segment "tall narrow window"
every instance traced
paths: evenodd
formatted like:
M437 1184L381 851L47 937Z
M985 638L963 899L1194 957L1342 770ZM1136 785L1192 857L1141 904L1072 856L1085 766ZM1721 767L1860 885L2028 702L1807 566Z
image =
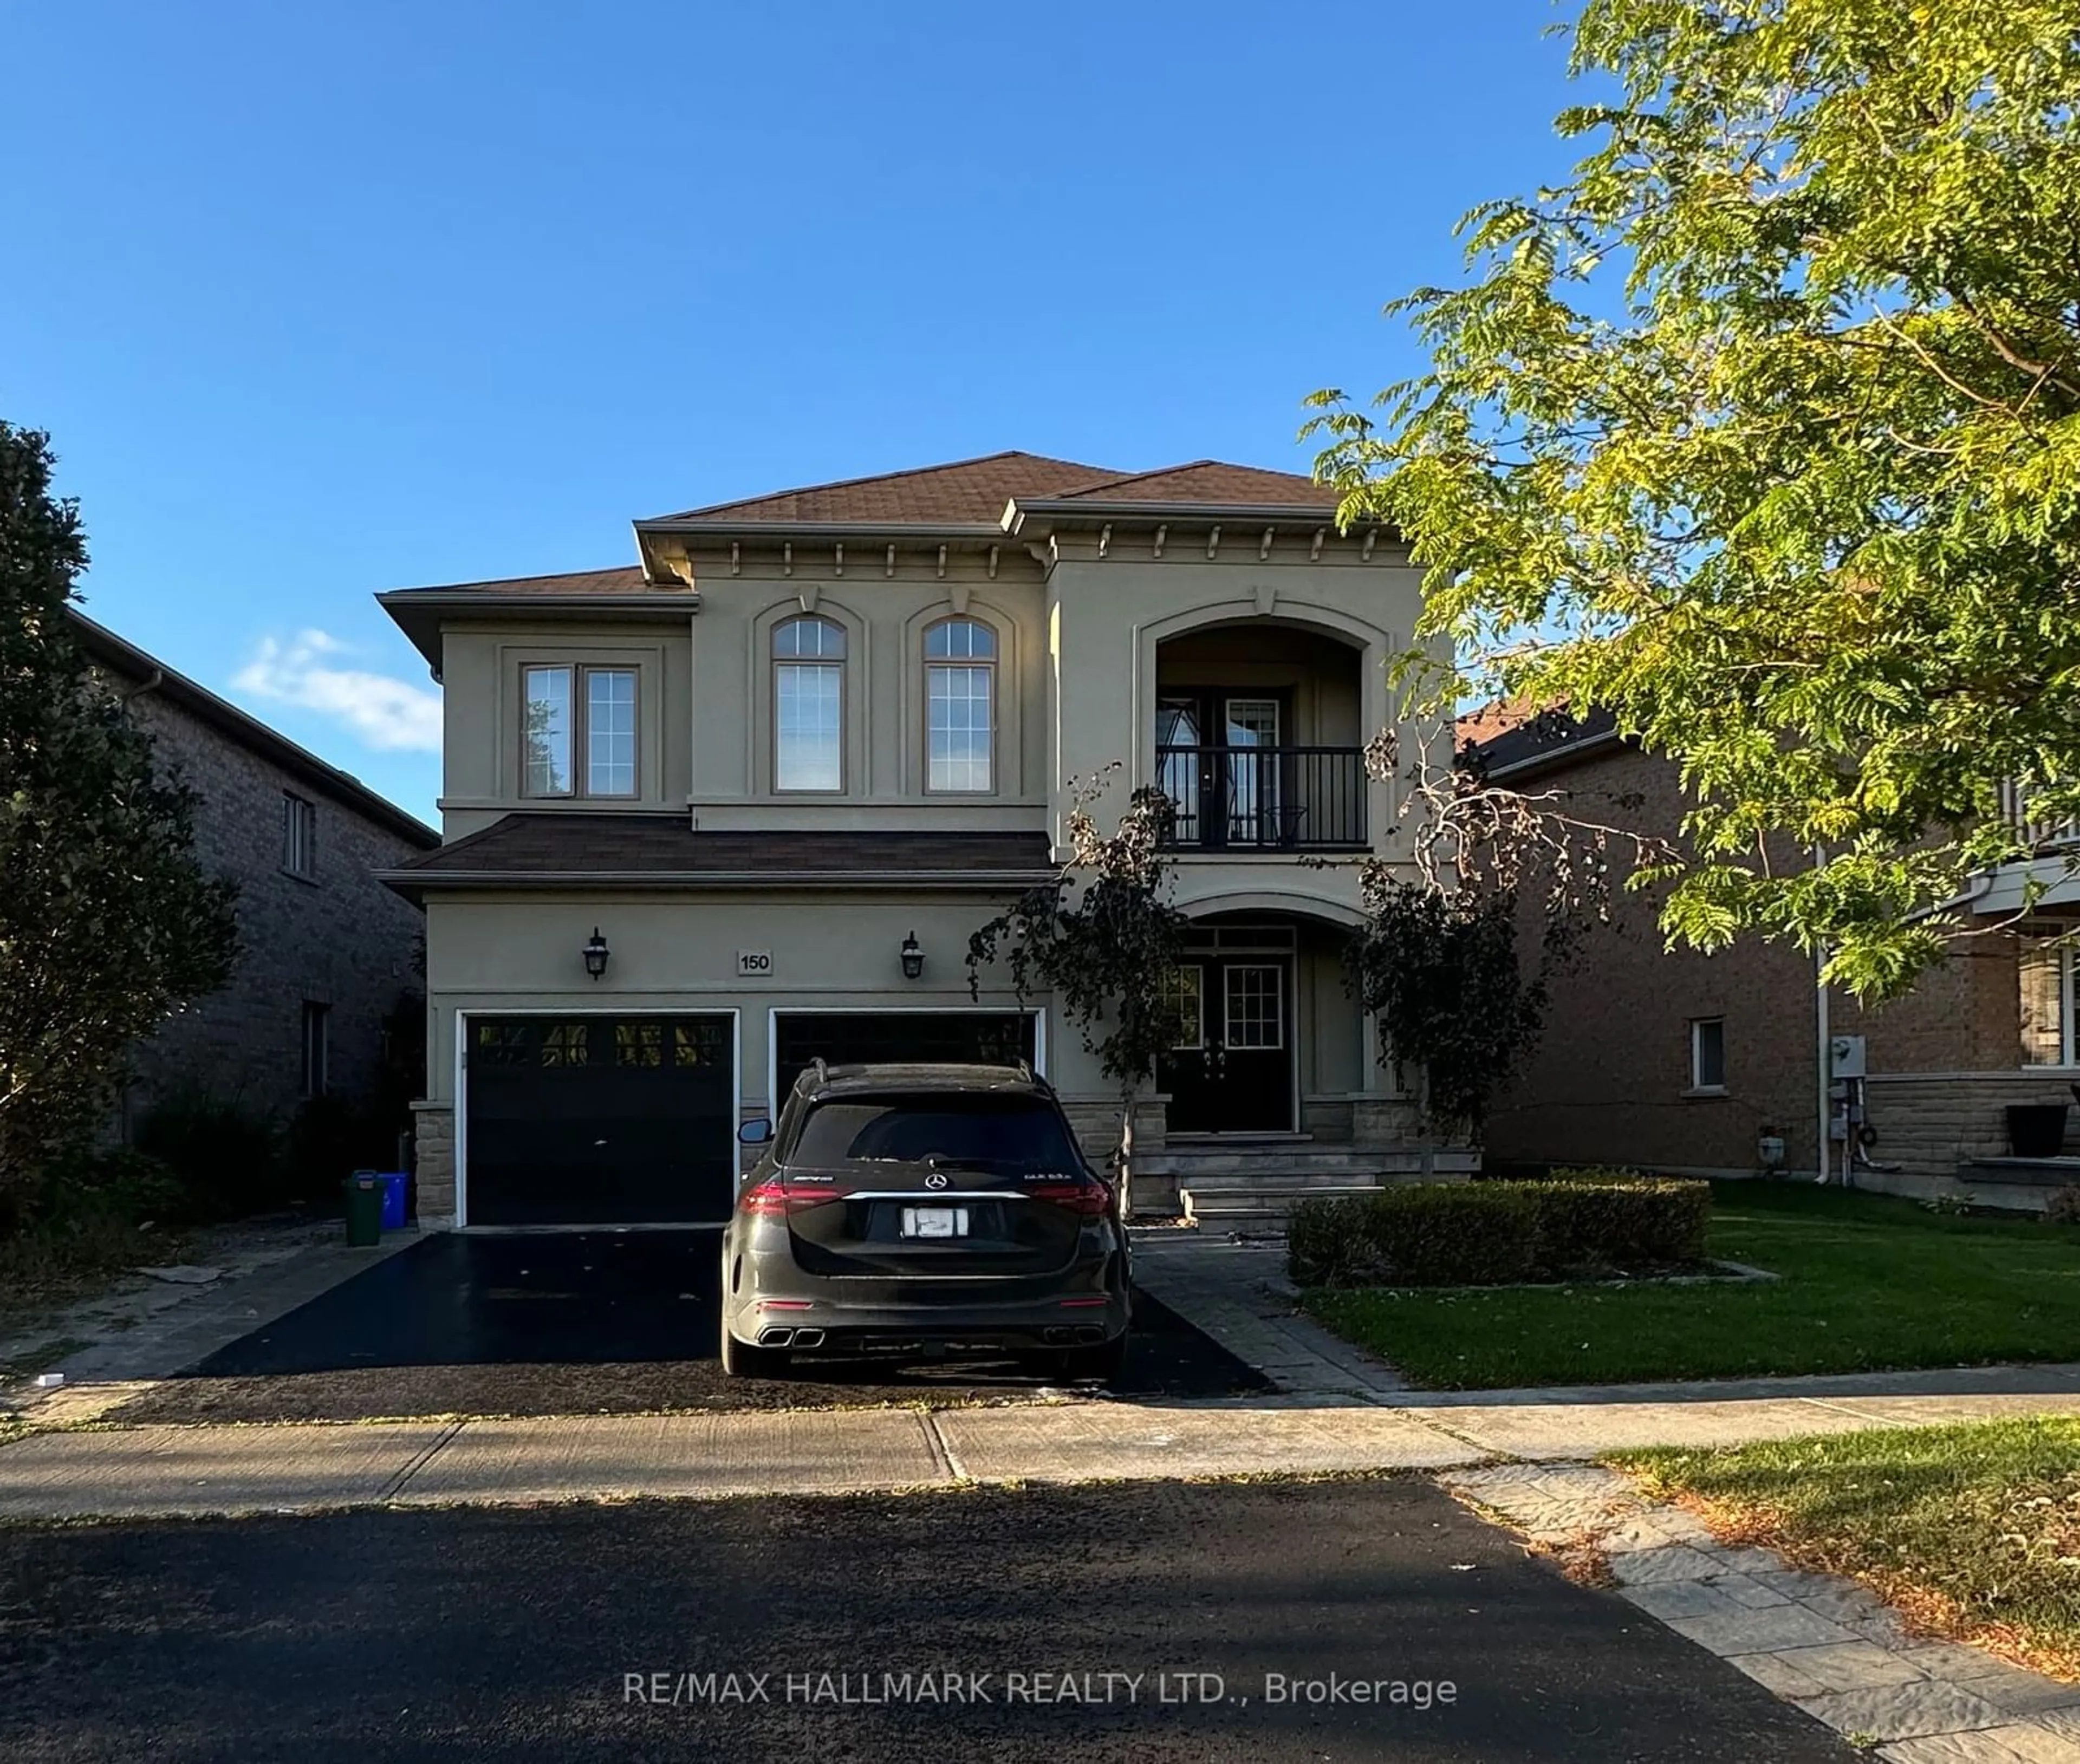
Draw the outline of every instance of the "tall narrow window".
M1692 1020L1691 1026L1691 1088L1696 1091L1721 1091L1726 1087L1724 1024L1722 1017Z
M631 669L597 668L584 671L587 690L586 754L586 794L592 796L633 796L636 792L635 673Z
M329 1005L307 1000L302 1006L301 1029L302 1089L305 1097L318 1097L326 1094L329 1076Z
M315 842L315 808L310 802L291 793L283 793L283 828L282 868L292 875L308 880L316 875Z
M927 788L933 791L986 793L994 789L993 769L996 637L989 627L971 620L955 618L932 626L925 635L927 664Z
M774 632L775 756L774 786L777 790L837 792L843 790L844 666L847 639L843 627L828 619L806 616L784 622Z
M2024 936L2018 944L2019 1018L2021 1064L2028 1065L2063 1065L2074 1058L2074 967L2071 949L2049 937Z
M525 761L525 794L539 797L565 796L572 793L572 693L573 669L567 666L535 666L524 669L523 739Z

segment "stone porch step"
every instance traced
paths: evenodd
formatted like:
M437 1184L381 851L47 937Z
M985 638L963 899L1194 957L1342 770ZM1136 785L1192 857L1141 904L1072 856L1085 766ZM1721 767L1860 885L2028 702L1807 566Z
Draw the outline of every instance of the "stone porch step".
M1233 1149L1167 1148L1162 1151L1137 1155L1136 1167L1154 1174L1186 1178L1223 1175L1256 1175L1262 1173L1367 1171L1395 1166L1402 1154L1354 1146L1323 1146L1289 1143Z
M1180 1191L1185 1217L1210 1227L1223 1230L1258 1228L1281 1230L1292 1209L1303 1199L1358 1197L1377 1192L1378 1184L1368 1183L1279 1189L1261 1188L1212 1194L1189 1188Z
M1189 1173L1179 1175L1180 1187L1208 1198L1258 1194L1298 1196L1303 1193L1366 1192L1378 1185L1377 1178L1382 1174L1376 1167L1364 1169L1272 1170L1249 1172Z

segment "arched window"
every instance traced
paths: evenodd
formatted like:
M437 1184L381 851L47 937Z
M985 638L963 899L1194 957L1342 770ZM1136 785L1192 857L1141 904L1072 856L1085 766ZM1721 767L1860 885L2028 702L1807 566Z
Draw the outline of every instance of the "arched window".
M925 632L925 649L927 668L927 788L932 791L985 793L993 790L994 711L996 638L988 625L958 617L933 624Z
M843 627L828 618L803 617L788 619L774 631L774 787L777 790L837 792L844 789L844 668L847 637Z

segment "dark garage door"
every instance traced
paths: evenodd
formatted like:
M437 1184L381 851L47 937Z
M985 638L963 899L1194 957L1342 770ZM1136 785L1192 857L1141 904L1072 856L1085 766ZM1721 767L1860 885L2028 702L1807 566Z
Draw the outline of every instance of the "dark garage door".
M733 1200L736 1113L734 1020L726 1013L664 1016L472 1016L466 1019L465 1222L472 1226L702 1223L726 1220Z
M977 1062L1009 1065L1036 1058L1036 1017L1027 1012L815 1012L775 1013L776 1102L784 1099L803 1069L818 1056L832 1064L906 1061Z

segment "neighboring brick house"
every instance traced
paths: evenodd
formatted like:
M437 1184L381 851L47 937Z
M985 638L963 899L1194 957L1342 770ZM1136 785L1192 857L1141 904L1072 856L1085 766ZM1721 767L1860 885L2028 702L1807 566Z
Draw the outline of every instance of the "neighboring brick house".
M2053 1188L2080 1179L2080 1159L2010 1157L2007 1106L2070 1102L2076 1078L2070 955L2043 936L1994 931L1960 939L1909 995L1865 1012L1838 987L1827 991L1826 1037L1862 1037L1866 1077L1837 1079L1823 1055L1815 962L1791 946L1746 940L1717 955L1666 948L1657 920L1664 888L1615 897L1611 925L1587 931L1571 964L1554 976L1545 1033L1489 1121L1484 1147L1490 1167L1595 1162L1643 1165L1699 1174L1748 1175L1766 1168L1781 1140L1780 1167L1789 1175L1815 1175L1823 1104L1830 1121L1830 1167L1839 1177L1851 1131L1861 1150L1851 1165L1856 1185L1927 1196L1969 1184L1976 1197L2003 1205L2036 1206ZM1572 815L1680 842L1686 804L1673 763L1642 752L1599 715L1577 724L1549 716L1498 731L1490 717L1476 748L1492 781L1536 792L1564 791ZM1527 949L1537 905L1527 899Z
M240 957L228 984L175 1016L133 1050L122 1107L124 1132L153 1103L179 1089L195 1089L279 1120L314 1093L364 1100L375 1092L384 1068L385 1020L423 991L417 955L423 915L373 877L438 845L435 832L352 778L97 623L72 615L82 647L124 692L129 714L152 735L157 758L195 789L195 854L204 870L235 880Z

